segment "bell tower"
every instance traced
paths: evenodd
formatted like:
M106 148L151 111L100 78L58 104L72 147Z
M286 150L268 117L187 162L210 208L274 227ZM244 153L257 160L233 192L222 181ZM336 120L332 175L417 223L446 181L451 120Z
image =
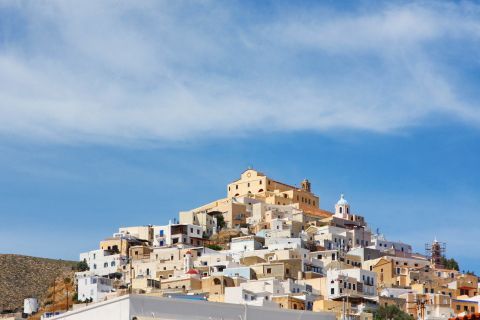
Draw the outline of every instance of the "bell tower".
M302 190L309 192L311 192L311 184L308 179L305 178L301 183Z
M338 202L336 203L335 208L335 215L345 219L350 212L350 206L349 204L344 197L344 194L341 194L341 196Z

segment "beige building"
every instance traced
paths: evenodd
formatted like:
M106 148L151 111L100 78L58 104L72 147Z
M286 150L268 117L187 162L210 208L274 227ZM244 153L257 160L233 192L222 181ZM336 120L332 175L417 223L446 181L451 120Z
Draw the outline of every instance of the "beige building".
M146 241L142 241L135 238L131 238L122 236L116 236L114 237L106 238L100 242L100 249L108 251L114 253L118 253L123 256L128 256L129 252L129 248L132 246L138 246L147 245Z
M305 310L305 300L303 300L294 296L290 295L278 295L272 297L272 301L278 304L281 309L301 310Z
M139 239L147 241L151 244L153 241L153 227L149 225L145 226L142 226L124 227L119 228L119 233L125 234L126 235L130 235Z
M247 212L247 205L232 199L221 199L188 211L180 212L179 217L181 224L192 224L202 226L203 229L206 235L210 236L216 232L217 224L217 216L222 215L226 227L233 228L243 226L246 224Z
M236 287L243 281L238 278L233 278L221 275L212 276L204 277L201 279L202 287L202 292L208 293L209 299L207 300L212 301L223 302L225 292L225 288L230 287Z
M309 181L305 179L301 184L301 187L297 187L279 182L268 177L264 174L253 169L248 169L242 173L240 179L228 184L227 189L228 198L240 197L242 196L263 198L265 202L271 204L286 205L294 203L300 203L300 210L305 208L310 209L319 208L319 198L311 192L311 186Z

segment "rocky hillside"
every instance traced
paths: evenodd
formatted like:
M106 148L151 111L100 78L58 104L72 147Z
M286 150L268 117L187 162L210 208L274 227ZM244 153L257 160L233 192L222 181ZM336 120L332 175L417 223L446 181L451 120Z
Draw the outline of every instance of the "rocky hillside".
M43 301L46 297L48 289L56 278L61 279L72 276L72 270L75 266L76 262L33 257L19 255L5 254L0 254L0 312L7 310L13 310L22 308L23 304L23 299L27 297L36 297Z

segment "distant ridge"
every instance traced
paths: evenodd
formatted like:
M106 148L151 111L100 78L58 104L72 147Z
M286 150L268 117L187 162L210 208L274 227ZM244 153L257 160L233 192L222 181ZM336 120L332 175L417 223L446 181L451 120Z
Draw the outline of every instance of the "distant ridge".
M0 312L8 310L20 310L23 306L23 299L27 297L35 297L41 300L46 293L48 288L53 282L56 277L60 277L72 273L72 269L76 264L76 262L70 261L42 258L21 255L9 254L0 254Z

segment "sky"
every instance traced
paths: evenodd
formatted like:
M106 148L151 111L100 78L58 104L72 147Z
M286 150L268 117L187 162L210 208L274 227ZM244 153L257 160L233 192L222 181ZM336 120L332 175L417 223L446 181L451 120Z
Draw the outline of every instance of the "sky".
M458 260L462 270L480 271L479 247L480 193L480 4L474 2L402 1L74 1L0 1L0 232L5 240L0 242L0 252L78 260L78 253L97 248L99 240L110 235L122 226L166 223L180 212L226 196L226 186L250 166L278 180L294 184L308 177L323 209L332 210L342 192L355 212L364 216L373 230L379 229L389 239L411 243L415 251L424 253L424 244L436 238L447 243L447 256Z

